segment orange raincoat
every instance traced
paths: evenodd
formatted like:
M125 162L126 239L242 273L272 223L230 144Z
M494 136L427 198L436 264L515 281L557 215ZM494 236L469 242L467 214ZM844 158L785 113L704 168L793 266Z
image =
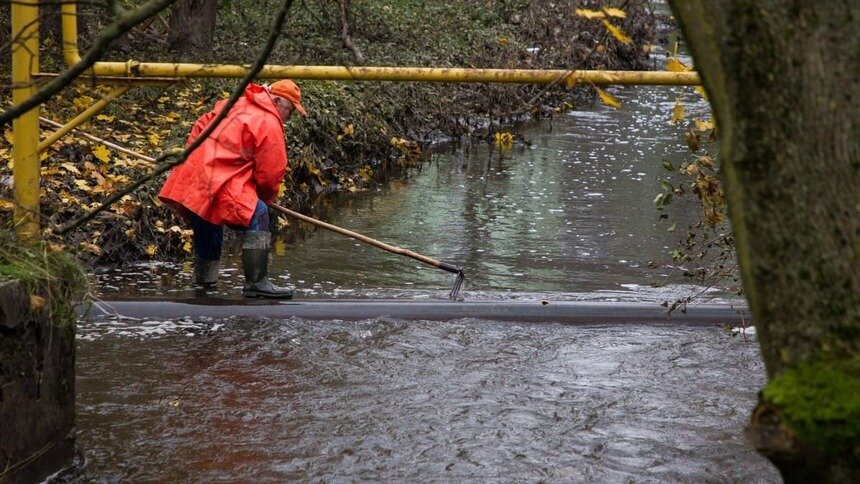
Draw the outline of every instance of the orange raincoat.
M189 210L210 223L241 227L249 226L258 199L270 204L275 200L288 163L282 120L269 93L261 85L249 84L244 93L212 134L181 164L172 169L158 197L185 219ZM200 117L192 128L187 143L191 143L217 115L227 100L217 102L213 110Z

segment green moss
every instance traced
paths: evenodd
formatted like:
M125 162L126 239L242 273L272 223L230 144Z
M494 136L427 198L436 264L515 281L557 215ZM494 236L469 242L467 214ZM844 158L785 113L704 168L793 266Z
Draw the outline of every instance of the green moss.
M764 399L778 408L787 426L793 430L802 444L822 452L849 452L860 444L860 356L849 359L820 361L801 365L786 371L775 378L763 390Z

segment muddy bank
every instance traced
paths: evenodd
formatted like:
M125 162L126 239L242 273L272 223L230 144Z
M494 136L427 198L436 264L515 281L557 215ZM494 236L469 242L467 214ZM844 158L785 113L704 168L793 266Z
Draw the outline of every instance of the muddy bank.
M468 136L491 141L497 131L512 131L515 121L530 117L548 117L591 100L593 93L589 87L399 83L303 81L302 85L310 117L291 121L287 128L291 164L280 203L312 215L335 194L362 191L392 178L403 178L420 160L421 152L435 140ZM484 2L364 2L351 8L349 25L352 42L362 52L364 65L489 67L502 68L647 69L656 32L654 15L643 2L626 7L626 19L612 19L633 41L625 45L614 39L599 21L574 15L581 2L509 1ZM190 233L170 212L153 200L162 180L154 180L81 229L63 236L48 235L56 245L95 265L123 263L132 260L188 257ZM216 100L222 97L236 82L207 80L182 83L157 88L135 89L81 129L150 156L183 142L191 123ZM152 170L152 164L105 150L100 144L69 136L49 150L43 162L43 224L54 228L82 216L105 197ZM342 48L340 19L330 2L298 2L291 12L290 21L270 63L356 65L354 51ZM247 63L255 55L276 2L267 0L250 11L245 5L225 7L220 13L210 61ZM110 59L173 60L156 39L161 33L151 31L134 32L109 54ZM84 84L55 98L42 112L57 121L70 118L106 92ZM92 6L79 7L83 50L107 20L103 12ZM46 42L42 61L46 70L58 70L57 42ZM3 167L0 196L11 201L10 169ZM6 221L11 217L11 203L5 202L2 215ZM0 142L3 158L11 156L7 141ZM601 1L586 6L598 10ZM282 227L287 220L274 221Z

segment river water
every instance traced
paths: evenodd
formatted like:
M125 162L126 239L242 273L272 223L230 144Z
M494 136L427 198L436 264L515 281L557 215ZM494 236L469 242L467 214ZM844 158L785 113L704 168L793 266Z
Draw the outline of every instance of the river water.
M638 324L578 326L506 323L467 319L444 323L421 320L374 319L361 321L250 320L239 315L225 320L200 318L171 320L110 318L81 321L78 333L78 447L83 459L69 480L82 481L445 481L557 481L561 482L718 481L779 482L777 471L744 444L742 433L765 377L755 336L725 328ZM467 276L464 298L475 300L537 299L660 302L702 291L713 302L738 303L729 291L691 286L666 260L678 235L667 232L650 202L659 190L662 158L678 163L687 155L681 128L667 125L677 88L639 87L613 91L624 103L618 111L598 104L522 128L527 143L504 152L485 142L441 149L407 180L343 200L324 217L331 222L408 249L463 266ZM301 240L276 242L270 273L278 282L295 286L297 299L370 298L443 299L451 287L452 275L330 233L318 231ZM190 279L189 265L149 264L98 275L97 291L102 298L186 296ZM227 299L241 291L241 270L236 256L227 256L218 292ZM695 219L681 203L671 209L682 222ZM689 98L688 113L705 115L705 106Z

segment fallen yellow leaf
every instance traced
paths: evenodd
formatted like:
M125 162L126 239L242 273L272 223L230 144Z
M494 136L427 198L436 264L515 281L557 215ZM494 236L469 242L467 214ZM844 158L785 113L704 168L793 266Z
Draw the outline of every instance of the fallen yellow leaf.
M90 187L88 183L84 180L78 179L75 180L75 185L80 189L86 192L90 192L92 191L92 187Z
M274 244L274 251L276 256L282 257L286 255L286 246L285 242L281 239L277 239Z
M703 121L705 120L697 119L694 122L696 130L702 132L710 130L715 128L715 124L713 120Z
M98 145L93 151L93 155L98 159L106 163L110 161L110 153L108 149L103 145Z
M158 251L158 250L157 246L151 244L146 247L145 251L147 255L152 256L156 255Z
M81 173L79 169L70 162L65 162L60 164L60 166L70 173L72 173L80 175Z
M94 98L84 95L82 95L73 99L73 104L78 111L83 111L87 109L91 105L94 103Z
M361 179L365 181L369 181L372 179L373 175L373 170L370 166L364 165L359 169L358 173Z
M596 88L598 95L603 103L611 107L616 108L620 108L621 104L619 100L615 98L607 92L599 88Z
M32 311L39 311L44 307L46 302L45 298L37 295L30 295L30 307Z
M97 245L86 242L81 242L79 245L81 248L93 254L97 255L101 254L101 248Z

